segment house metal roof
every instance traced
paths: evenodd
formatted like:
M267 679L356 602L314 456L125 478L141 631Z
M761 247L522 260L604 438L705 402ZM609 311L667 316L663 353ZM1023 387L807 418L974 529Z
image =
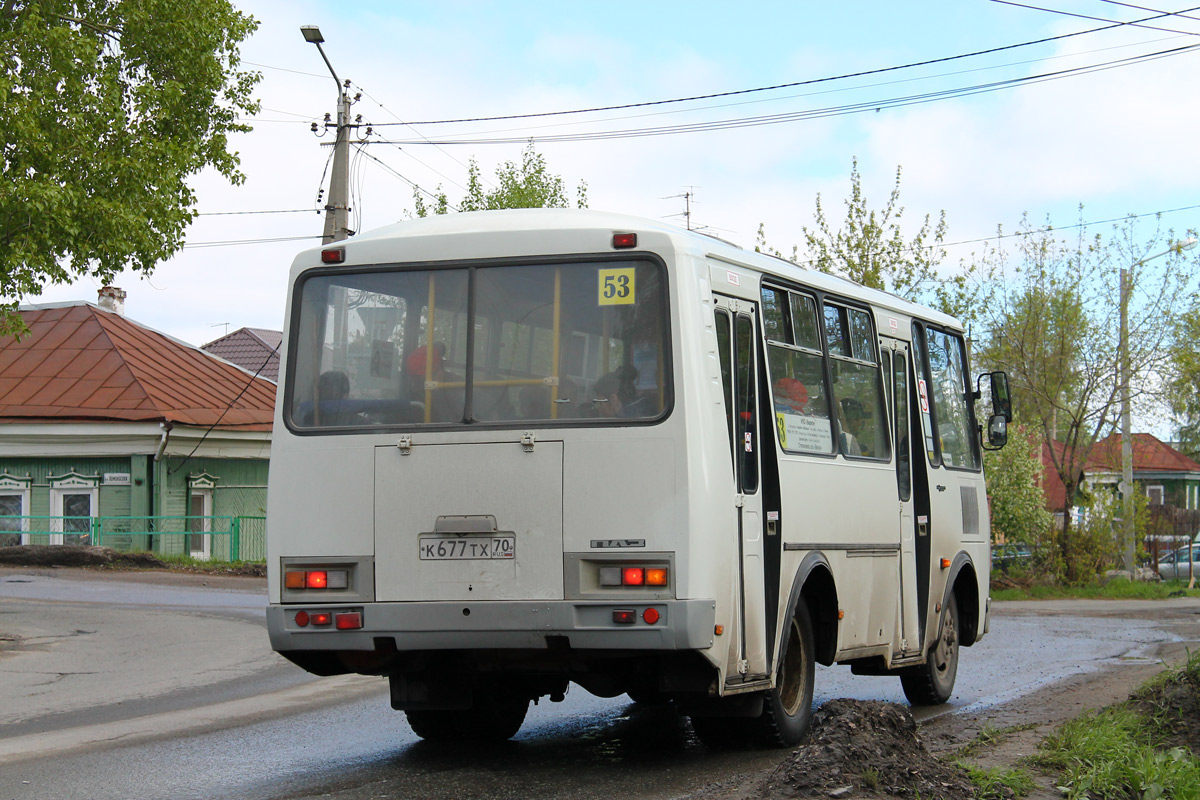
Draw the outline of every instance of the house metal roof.
M1132 437L1133 468L1135 472L1148 473L1196 473L1200 478L1200 464L1177 451L1148 433L1134 433ZM1121 472L1121 437L1117 434L1113 434L1096 443L1088 460L1086 471L1090 473L1112 471Z
M201 346L202 350L220 357L264 378L277 382L280 362L279 349L282 342L282 331L253 328L242 328Z
M86 302L67 306L31 307L20 312L30 332L18 341L11 337L0 340L0 422L124 421L166 421L180 424L250 431L271 429L276 387L271 381L253 377L237 367L187 344Z

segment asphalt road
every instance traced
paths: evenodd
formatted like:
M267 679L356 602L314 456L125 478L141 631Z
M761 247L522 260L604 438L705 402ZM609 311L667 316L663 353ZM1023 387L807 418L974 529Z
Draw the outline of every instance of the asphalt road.
M536 705L513 743L488 748L433 747L415 738L401 715L389 709L384 681L365 677L312 678L269 651L263 622L266 594L261 580L186 581L170 576L126 578L67 571L0 569L0 799L260 798L487 797L677 797L732 771L766 768L780 759L777 752L728 754L706 750L669 708L645 708L621 699L596 699L574 686L564 703ZM948 714L977 720L999 706L1084 673L1151 664L1162 646L1200 639L1199 601L1183 599L1154 604L1093 602L997 604L990 633L979 645L963 650L955 696L946 706L918 711L919 720ZM897 679L852 676L845 667L832 667L817 675L817 703L841 696L904 702Z

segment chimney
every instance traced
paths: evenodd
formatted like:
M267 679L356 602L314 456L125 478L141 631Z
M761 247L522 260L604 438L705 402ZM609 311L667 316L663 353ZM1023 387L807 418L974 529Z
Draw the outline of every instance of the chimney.
M98 305L101 308L124 317L124 303L126 296L126 292L118 287L110 286L106 286L99 289Z

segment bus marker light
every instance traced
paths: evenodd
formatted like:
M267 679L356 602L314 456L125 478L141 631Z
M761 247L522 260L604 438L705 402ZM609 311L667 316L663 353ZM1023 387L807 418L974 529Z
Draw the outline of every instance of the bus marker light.
M626 585L634 585L639 586L645 584L645 569L641 567L626 567L623 571L623 583Z
M845 614L844 610L840 609L838 611L837 618L840 620L844 619Z
M326 571L320 570L306 572L306 588L313 589L322 589L327 588L328 582L328 576Z
M339 630L348 630L361 629L363 626L361 612L344 612L335 615L335 627Z
M951 564L951 560L946 558L942 558L940 562L942 569L948 569Z
M344 262L345 258L345 252L344 248L330 248L321 250L321 262L327 264L336 264Z
M614 249L625 249L637 247L637 233L614 233L612 243Z
M309 623L310 620L308 612L302 610L302 611L297 612L294 619L295 623L298 627L306 627Z
M285 588L292 589L301 589L305 588L306 578L306 573L302 571L289 571L285 573Z
M723 635L724 631L724 625L714 625L714 634L718 636Z
M646 585L657 586L663 586L667 585L667 568L646 568L645 573L645 581Z
M601 567L599 571L599 582L601 586L620 586L622 582L622 568L613 566L615 567Z
M648 624L653 625L659 620L660 616L659 612L654 608L651 607L644 610L642 616L643 620Z
M636 620L636 612L633 610L618 609L613 611L613 619L614 623L627 624L633 624Z
M311 621L314 626L327 626L331 624L332 620L332 615L327 612L316 612L311 615Z

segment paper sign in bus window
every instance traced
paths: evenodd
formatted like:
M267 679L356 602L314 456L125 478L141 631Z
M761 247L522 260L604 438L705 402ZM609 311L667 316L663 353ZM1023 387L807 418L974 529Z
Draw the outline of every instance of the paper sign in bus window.
M781 412L776 412L776 421L782 447L786 450L828 453L832 450L832 436L829 420L823 417L801 415Z
M617 305L636 304L636 267L622 268L599 269L598 274L598 304L602 306L609 305Z

